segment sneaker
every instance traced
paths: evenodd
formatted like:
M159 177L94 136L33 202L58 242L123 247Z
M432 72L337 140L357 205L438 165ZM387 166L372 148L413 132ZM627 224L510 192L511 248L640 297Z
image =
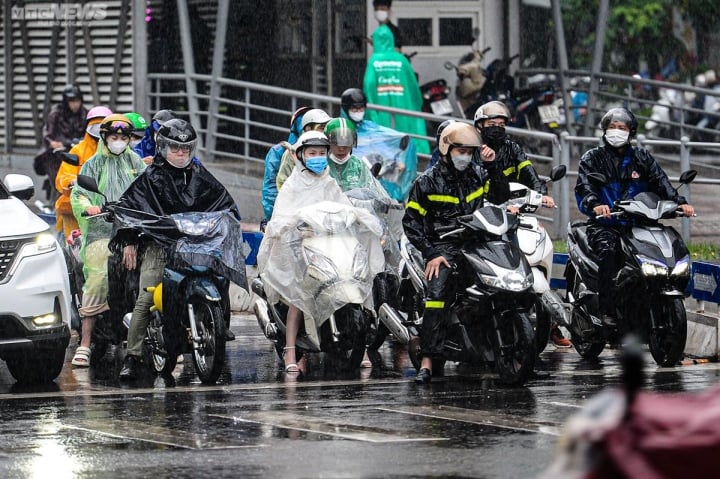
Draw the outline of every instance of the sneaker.
M550 337L553 343L556 347L560 347L564 348L571 347L572 343L569 339L565 338L561 331L557 326L550 332Z
M139 378L140 372L140 359L133 355L126 355L123 367L119 374L119 379L122 381L133 381Z

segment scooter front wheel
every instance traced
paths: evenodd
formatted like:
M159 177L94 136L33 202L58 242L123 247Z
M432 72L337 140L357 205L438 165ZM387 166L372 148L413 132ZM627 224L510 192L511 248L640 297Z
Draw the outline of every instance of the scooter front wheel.
M522 386L533 371L536 357L535 340L534 333L528 317L523 313L511 312L498 319L498 327L499 337L495 342L494 348L495 360L495 366L502 382L512 386Z
M193 359L196 371L202 383L207 384L215 384L221 372L225 357L226 328L222 310L217 303L195 299L190 302L193 308L197 332L200 342L199 347L193 349Z
M653 304L651 313L654 317L652 328L649 335L649 348L653 358L660 367L673 367L682 359L687 339L687 317L684 304L681 299L663 298Z

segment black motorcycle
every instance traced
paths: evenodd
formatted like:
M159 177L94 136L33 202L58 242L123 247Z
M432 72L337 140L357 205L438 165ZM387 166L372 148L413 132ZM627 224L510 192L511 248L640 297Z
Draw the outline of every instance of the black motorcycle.
M204 384L214 384L221 373L225 357L226 328L229 321L229 281L247 289L243 251L242 231L239 220L229 211L179 213L159 216L106 203L103 207L103 214L108 214L117 226L136 229L162 246L166 254L166 263L161 283L146 290L153 293L154 305L144 344L143 359L161 376L168 377L175 367L178 355L191 352L196 373ZM85 189L99 193L94 179L80 175L77 182Z
M490 364L494 366L503 382L516 386L524 385L534 368L536 354L534 333L528 314L534 304L533 273L513 234L519 224L517 217L508 213L504 208L487 203L470 215L459 217L456 225L448 227L441 232L441 240L457 240L463 259L456 263L449 283L455 285L445 343L444 356L447 360L478 365ZM410 339L408 348L411 361L417 369L420 364L420 343L417 335L422 333L422 317L427 287L424 276L424 262L418 251L405 239L401 243L404 260L401 287L401 314L392 311L407 328Z
M622 228L621 245L622 265L612 285L599 285L598 280L598 260L589 247L587 235L587 222L579 221L569 224L567 241L569 257L565 272L567 284L567 300L572 306L570 330L574 347L584 359L596 359L607 343L618 343L623 334L633 331L648 345L655 362L664 367L673 366L682 358L687 336L687 321L684 303L685 292L690 276L690 258L688 250L681 237L673 227L662 224L660 220L681 216L676 202L661 199L654 193L643 191L630 200L619 200L614 203L612 215L628 221ZM602 323L597 293L600 287L616 289L615 326ZM681 174L680 183L689 184L698 173L691 170ZM607 184L605 175L591 172L590 180L599 185Z

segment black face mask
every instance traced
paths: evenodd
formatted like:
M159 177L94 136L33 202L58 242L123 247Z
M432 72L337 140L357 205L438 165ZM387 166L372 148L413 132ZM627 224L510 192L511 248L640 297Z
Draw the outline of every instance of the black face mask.
M482 137L484 141L492 145L497 145L503 142L506 138L506 134L505 127L499 126L491 126L482 128Z

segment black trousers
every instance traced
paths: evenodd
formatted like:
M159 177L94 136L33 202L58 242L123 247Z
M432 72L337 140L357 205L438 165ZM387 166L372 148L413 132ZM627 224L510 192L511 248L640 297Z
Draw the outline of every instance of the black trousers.
M615 316L616 289L614 279L618 272L620 267L621 256L620 252L622 227L611 226L596 224L590 224L587 229L588 241L589 245L599 260L598 283L598 297L600 312L607 315Z
M428 282L428 290L425 305L422 330L420 334L421 344L421 356L426 357L443 357L443 348L448 326L448 309L453 298L456 286L451 280L453 269L441 265L439 275ZM459 253L452 251L448 251L442 255L451 265L455 263Z

